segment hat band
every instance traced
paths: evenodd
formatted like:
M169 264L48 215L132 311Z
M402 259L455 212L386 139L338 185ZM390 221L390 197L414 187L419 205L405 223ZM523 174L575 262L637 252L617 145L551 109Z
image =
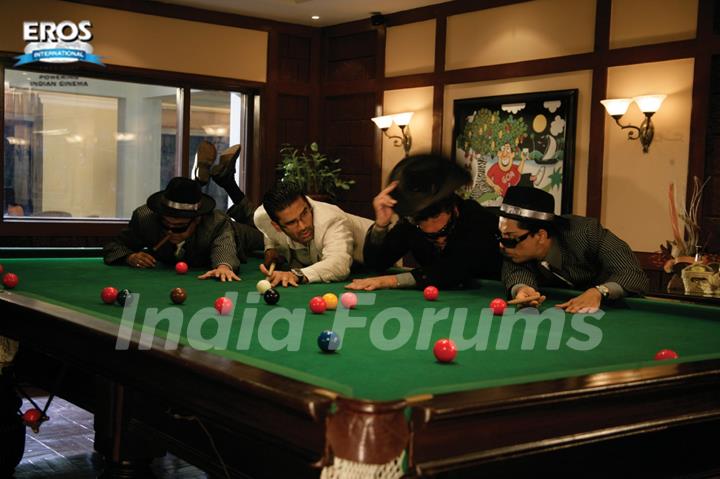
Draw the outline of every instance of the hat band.
M162 200L165 205L171 208L179 210L188 211L196 211L200 208L201 202L195 203L181 203L168 200L164 197Z
M500 205L500 212L532 219L547 221L552 221L556 216L552 213L542 212L518 207L505 204Z

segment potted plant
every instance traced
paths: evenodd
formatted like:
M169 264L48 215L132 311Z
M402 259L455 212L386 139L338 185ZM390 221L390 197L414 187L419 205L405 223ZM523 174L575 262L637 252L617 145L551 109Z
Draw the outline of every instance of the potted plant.
M281 174L281 180L298 184L311 198L325 201L334 200L339 190L349 190L354 181L341 179L341 169L338 165L341 159L330 159L324 154L320 152L317 143L314 142L302 150L290 145L283 145L280 151L281 155L281 164L277 167Z

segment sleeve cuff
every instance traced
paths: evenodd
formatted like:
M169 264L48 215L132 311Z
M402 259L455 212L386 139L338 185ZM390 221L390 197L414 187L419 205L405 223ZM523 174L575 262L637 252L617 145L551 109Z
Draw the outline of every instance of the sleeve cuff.
M623 287L619 284L615 282L607 282L603 284L609 289L608 298L614 300L619 299L625 296L625 291Z
M401 273L396 275L398 283L398 288L410 288L415 287L417 283L414 277L409 271L405 273Z
M382 243L386 236L389 229L389 227L381 228L374 224L370 230L369 241L374 244Z

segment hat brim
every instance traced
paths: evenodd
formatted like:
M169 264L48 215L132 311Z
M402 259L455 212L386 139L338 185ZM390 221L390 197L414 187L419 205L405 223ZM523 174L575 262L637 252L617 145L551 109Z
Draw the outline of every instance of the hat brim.
M546 223L551 223L557 225L561 225L566 223L566 219L560 215L555 214L552 220L541 220L503 212L497 207L484 207L489 211L496 215L498 218L501 217L515 220L520 221L524 221Z
M391 172L390 181L399 181L398 185L390 194L397 202L393 208L396 213L401 216L413 216L430 206L436 202L445 198L452 194L461 187L470 183L471 178L468 172L458 165L452 163L446 179L441 186L435 193L430 195L425 192L412 191L405 188L402 180L404 167L397 168Z
M181 210L169 207L163 203L162 198L163 200L164 191L160 191L151 195L147 200L147 205L151 210L159 215L164 216L190 218L207 214L215 208L215 200L211 197L205 194L202 195L199 208L196 210Z

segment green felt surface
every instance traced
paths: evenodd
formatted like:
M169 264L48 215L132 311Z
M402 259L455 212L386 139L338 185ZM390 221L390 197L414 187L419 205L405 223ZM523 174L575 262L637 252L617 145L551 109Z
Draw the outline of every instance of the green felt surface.
M533 344L523 347L523 335L529 331L524 320L513 324L481 312L493 298L504 296L499 282L483 282L478 288L461 291L441 291L438 302L425 302L421 291L407 290L378 291L373 305L362 305L354 310L313 315L307 307L310 297L330 292L340 295L346 283L304 285L298 288L279 288L281 299L277 306L268 306L254 293L257 280L261 279L256 258L241 268L242 282L225 283L195 278L204 271L192 270L184 276L165 266L150 270L106 266L96 258L2 259L5 271L19 274L20 283L13 293L26 295L119 324L123 310L119 305L105 305L100 299L101 288L110 285L140 293L133 327L141 331L150 316L159 312L175 316L182 329L180 343L201 348L212 347L211 352L352 397L386 401L426 393L441 393L657 365L652 356L665 347L679 352L681 362L720 357L720 308L639 299L628 300L625 307L608 308L600 319L585 318L579 328L567 314L561 328L551 328L551 320L543 321ZM323 329L336 329L341 316L365 321L365 327L347 329L342 336L342 348L337 354L323 354L316 345L317 336ZM435 362L431 345L440 337L474 338L480 329L479 340L469 342L451 365ZM218 322L212 308L215 299L226 294L238 294L234 315ZM599 344L587 352L571 348L572 341L587 345L591 331L602 332ZM181 306L172 305L168 294L173 287L185 287L189 299ZM570 291L551 291L548 308L569 297ZM289 330L297 332L297 352L281 346L282 338L293 337ZM158 336L165 336L170 320L158 322ZM406 340L397 348L391 340L407 331ZM426 320L434 314L447 318L431 325ZM548 339L557 333L557 348L548 349ZM2 317L0 321L22 321L22 318ZM409 326L401 331L399 318ZM199 336L191 331L199 324ZM505 347L502 343L504 336L510 341ZM465 316L464 329L458 318ZM293 316L292 329L287 318ZM454 322L457 331L450 334Z

